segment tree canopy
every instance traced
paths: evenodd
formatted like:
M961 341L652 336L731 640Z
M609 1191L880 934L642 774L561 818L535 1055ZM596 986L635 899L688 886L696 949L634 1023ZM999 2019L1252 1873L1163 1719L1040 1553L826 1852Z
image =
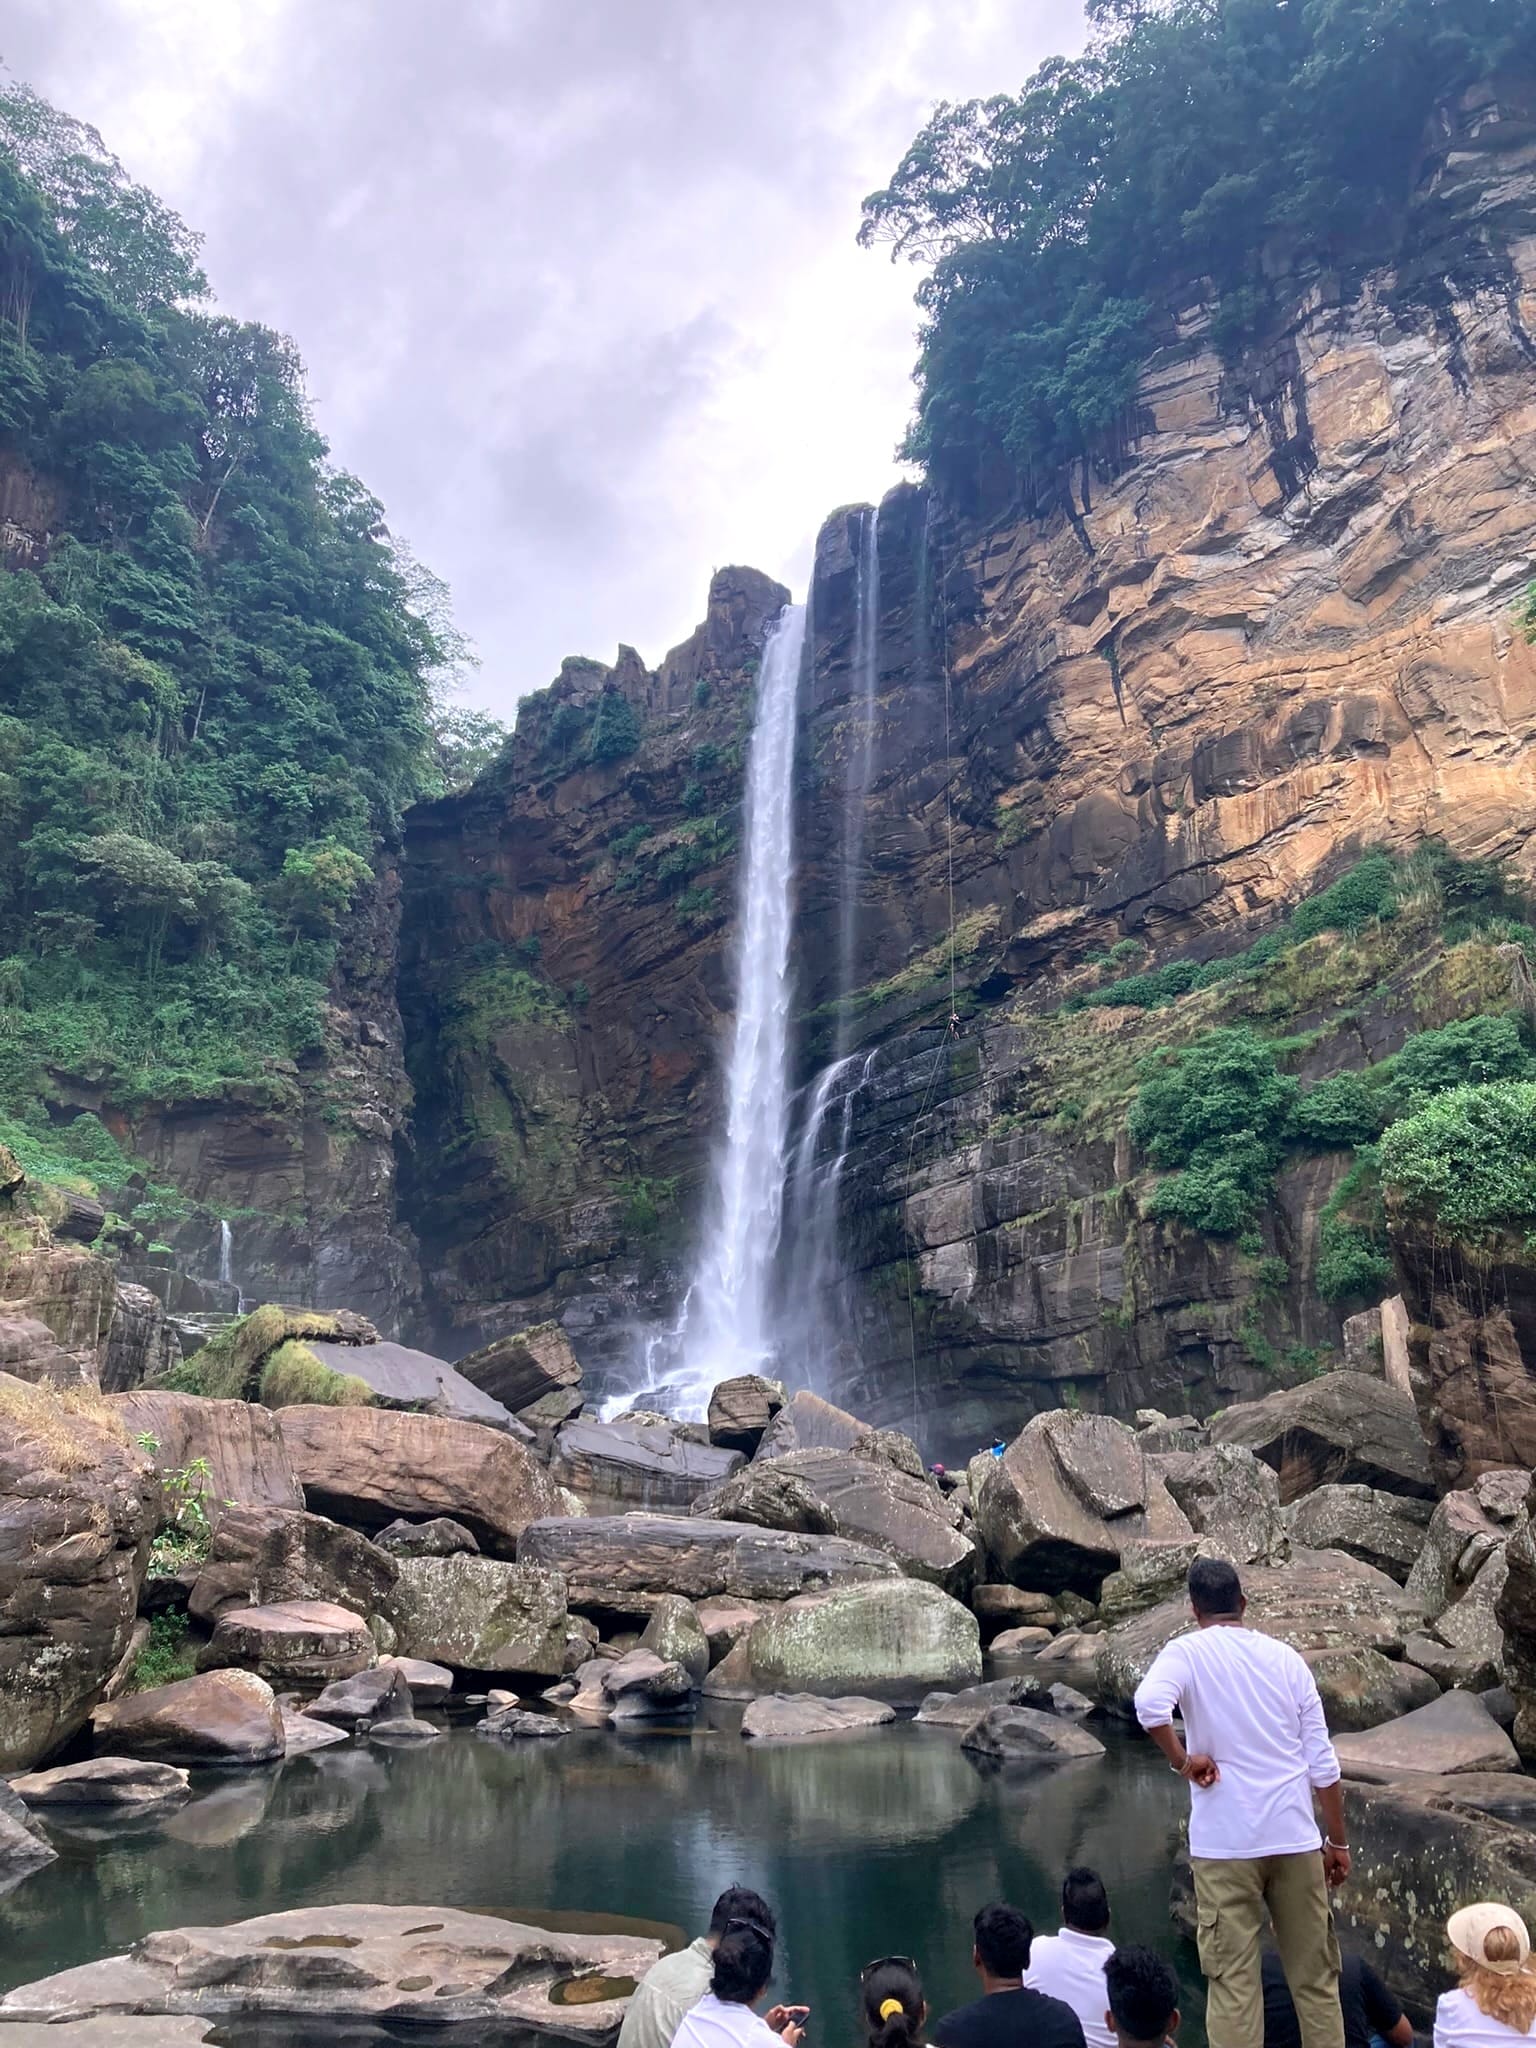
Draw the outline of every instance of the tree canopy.
M1277 256L1299 247L1325 265L1380 248L1407 201L1427 120L1439 100L1506 64L1536 61L1536 16L1525 0L1089 0L1092 40L1083 56L1048 60L1017 94L939 105L885 187L864 201L860 240L929 267L917 296L922 315L918 412L904 449L941 485L963 495L1000 462L1027 476L1084 456L1125 421L1140 362L1155 341L1172 292L1200 281L1216 304L1216 334L1229 347L1260 329L1277 306Z

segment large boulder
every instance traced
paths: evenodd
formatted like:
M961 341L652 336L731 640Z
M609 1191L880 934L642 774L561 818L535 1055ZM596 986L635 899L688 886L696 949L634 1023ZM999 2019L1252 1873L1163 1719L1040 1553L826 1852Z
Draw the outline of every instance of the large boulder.
M359 1534L323 1517L300 1510L243 1505L226 1511L213 1528L208 1557L195 1581L188 1604L193 1618L210 1626L230 1606L282 1604L294 1600L322 1600L355 1610L366 1618L386 1606L398 1576L394 1558Z
M1504 1664L1507 1681L1517 1707L1512 1731L1518 1750L1527 1763L1536 1762L1536 1513L1536 1485L1533 1486L1526 1513L1509 1538L1505 1551L1506 1579L1495 1610L1503 1635Z
M373 1540L377 1548L398 1557L409 1556L444 1557L462 1553L479 1554L479 1546L474 1536L460 1524L447 1517L436 1517L420 1522L399 1519L380 1531Z
M895 1720L895 1710L888 1703L855 1696L829 1699L807 1694L774 1694L753 1701L742 1715L741 1736L758 1741L794 1740L847 1733L888 1724Z
M0 2023L128 2014L235 2019L294 2042L323 2036L358 2040L398 2029L410 2038L449 2037L500 2048L550 2037L605 2048L614 2040L625 2006L624 1986L644 1975L662 1952L660 1940L623 1933L563 1934L453 1907L345 1905L307 1906L228 1925L167 1930L146 1935L127 1952L23 1986L0 1999ZM587 1995L567 2001L556 1990L574 1979ZM157 2042L178 2038L167 2030L137 2038Z
M1308 1550L1339 1550L1405 1584L1424 1546L1431 1510L1429 1502L1359 1484L1327 1484L1304 1496L1290 1509L1290 1531L1295 1542Z
M1517 1483L1517 1497L1513 1503L1492 1486L1482 1490L1500 1513L1490 1513L1476 1486L1449 1492L1434 1507L1407 1582L1409 1592L1432 1621L1462 1596L1494 1552L1503 1548L1519 1518L1518 1496L1529 1482L1529 1475L1515 1473L1507 1475Z
M725 1449L739 1451L750 1458L755 1453L767 1428L786 1402L785 1388L779 1381L749 1373L720 1382L712 1390L706 1414L710 1443Z
M1324 1484L1360 1484L1414 1498L1434 1500L1437 1492L1429 1455L1412 1397L1380 1378L1339 1370L1247 1403L1233 1404L1214 1419L1210 1427L1213 1441L1244 1446L1278 1472L1282 1502L1289 1504Z
M109 1812L118 1817L146 1818L174 1812L192 1796L186 1770L161 1762L125 1757L100 1757L41 1772L25 1774L11 1781L11 1788L31 1809L61 1818Z
M936 1587L913 1580L848 1586L823 1596L792 1601L765 1614L746 1640L752 1678L758 1688L834 1695L870 1688L917 1691L970 1683L981 1676L980 1638L975 1619L962 1605Z
M304 1347L333 1372L363 1380L378 1402L388 1407L406 1407L436 1416L521 1433L509 1409L440 1358L390 1341L359 1345L310 1338Z
M345 1729L365 1729L376 1720L410 1718L414 1713L415 1701L402 1660L384 1660L371 1669L329 1685L308 1705L307 1716L326 1723L333 1723Z
M123 1755L194 1767L259 1765L281 1758L285 1750L284 1724L272 1686L248 1671L222 1669L135 1694L96 1709L91 1720L96 1747L102 1753Z
M569 1393L580 1385L583 1372L559 1323L549 1322L499 1338L458 1361L457 1372L512 1413L527 1409L548 1396Z
M145 1286L119 1283L115 1290L115 1307L99 1381L106 1392L123 1392L162 1377L181 1361L181 1344L159 1297Z
M1060 1409L1035 1417L1000 1457L979 1460L979 1484L974 1480L976 1525L984 1545L1014 1584L1051 1594L1073 1591L1095 1599L1104 1577L1118 1567L1123 1548L1135 1541L1173 1542L1192 1536L1191 1526L1148 1461L1131 1430L1107 1417Z
M228 1668L252 1672L278 1687L318 1688L371 1667L377 1650L365 1618L330 1601L302 1599L268 1605L225 1608L198 1658L201 1670Z
M806 1390L795 1391L771 1420L760 1441L756 1455L764 1459L803 1449L850 1449L857 1440L868 1433L868 1426L846 1411Z
M1074 1720L1024 1706L998 1705L990 1708L961 1736L961 1748L993 1763L1041 1766L1102 1758L1104 1745Z
M1404 1590L1383 1574L1341 1553L1293 1551L1291 1562L1283 1566L1246 1568L1242 1573L1250 1626L1289 1643L1301 1652L1328 1650L1375 1650L1396 1658L1420 1617ZM1095 1688L1102 1699L1126 1706L1162 1646L1194 1625L1187 1600L1181 1595L1108 1630L1096 1640L1094 1658Z
M810 1482L797 1472L787 1469L787 1458L751 1464L693 1502L692 1512L710 1518L748 1523L760 1527L810 1535L838 1534L837 1517L830 1505L817 1494Z
M111 1405L91 1390L37 1388L0 1373L0 1771L24 1769L60 1746L81 1727L128 1649L148 1546L159 1518L162 1491L149 1458L130 1441Z
M155 1441L154 1462L162 1473L182 1470L202 1459L210 1471L205 1496L209 1516L215 1520L232 1504L262 1504L283 1508L304 1508L304 1496L274 1415L264 1408L239 1399L219 1400L142 1387L115 1398L127 1432L133 1439L151 1438Z
M934 1692L924 1697L914 1719L924 1725L967 1729L973 1726L992 1708L1001 1705L1028 1705L1050 1712L1049 1689L1036 1677L1015 1676L987 1681L956 1692Z
M369 1531L383 1528L400 1516L418 1519L447 1516L467 1526L487 1553L509 1558L515 1555L518 1537L532 1520L564 1511L559 1486L522 1445L499 1431L433 1416L377 1409L300 1406L284 1409L275 1420L310 1510Z
M642 1636L640 1647L650 1651L663 1660L682 1666L695 1689L701 1685L710 1665L711 1646L692 1604L681 1596L663 1596L658 1599Z
M751 1464L698 1506L725 1519L750 1521L768 1527L824 1528L887 1554L910 1576L924 1579L963 1595L975 1573L975 1541L962 1531L960 1510L925 1477L915 1477L879 1456L861 1455L857 1446L849 1451L801 1450ZM801 1516L793 1525L783 1515L786 1493L798 1496L800 1489L821 1514Z
M1338 1736L1334 1746L1345 1777L1382 1783L1405 1775L1444 1776L1465 1772L1508 1772L1518 1768L1518 1756L1509 1737L1475 1694L1451 1690L1413 1712L1363 1732Z
M608 1423L580 1419L566 1423L557 1433L550 1469L554 1478L586 1503L659 1510L687 1509L696 1498L722 1483L745 1462L741 1453L698 1442L683 1426L664 1418L649 1420L623 1418Z
M1025 1627L1053 1629L1060 1625L1061 1617L1058 1607L1051 1597L1005 1583L985 1583L973 1586L968 1601L978 1619L984 1641L1003 1632Z
M1109 1627L1182 1595L1190 1566L1199 1554L1224 1554L1220 1546L1193 1537L1185 1542L1163 1543L1139 1542L1128 1544L1121 1556L1120 1567L1103 1579L1098 1600L1098 1617Z
M572 1607L649 1615L657 1594L681 1594L694 1601L721 1594L749 1601L773 1601L874 1579L899 1579L899 1569L891 1559L869 1548L838 1537L799 1535L706 1518L632 1515L546 1519L530 1524L519 1543L519 1561L548 1567L564 1575Z
M399 1654L465 1670L512 1672L558 1677L564 1670L567 1628L565 1586L556 1572L531 1565L460 1554L443 1558L402 1558L391 1610Z
M1402 1717L1438 1697L1440 1687L1428 1673L1407 1662L1391 1659L1373 1649L1334 1649L1303 1652L1318 1688L1330 1732L1343 1733L1362 1731Z
M1443 1684L1481 1691L1501 1683L1505 1675L1505 1642L1498 1609L1508 1576L1507 1549L1502 1545L1488 1554L1470 1583L1456 1600L1407 1641L1404 1654Z
M1196 1534L1207 1538L1235 1563L1284 1562L1289 1546L1275 1473L1241 1445L1218 1443L1194 1451L1155 1455L1150 1462Z

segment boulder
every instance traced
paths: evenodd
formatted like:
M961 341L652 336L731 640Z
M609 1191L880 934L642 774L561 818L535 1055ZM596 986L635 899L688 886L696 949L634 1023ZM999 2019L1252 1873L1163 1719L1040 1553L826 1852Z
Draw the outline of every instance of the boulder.
M622 1418L611 1423L580 1419L563 1424L556 1436L550 1470L553 1477L587 1503L659 1510L687 1510L694 1500L722 1483L745 1462L741 1453L698 1442L683 1426L662 1417L651 1420Z
M991 1655L999 1659L1007 1659L1036 1654L1044 1649L1052 1640L1052 1631L1044 1627L1019 1627L1004 1631L993 1638L989 1646Z
M882 1453L872 1432L848 1451L808 1450L793 1451L771 1462L757 1461L740 1479L749 1485L765 1474L785 1474L801 1480L834 1517L834 1532L890 1556L908 1576L926 1580L962 1597L974 1577L977 1557L976 1541L962 1530L960 1510L925 1476L914 1476Z
M316 1600L334 1603L368 1616L386 1607L398 1572L394 1559L358 1533L305 1510L240 1505L221 1514L213 1530L207 1559L192 1588L188 1605L194 1619L210 1626L230 1607Z
M748 1633L759 1617L762 1610L758 1604L724 1597L716 1597L697 1602L695 1606L696 1617L707 1641L712 1663L718 1663L743 1636Z
M760 1690L752 1675L750 1639L745 1637L736 1643L720 1661L712 1667L700 1690L706 1698L737 1701L755 1698Z
M1495 1611L1503 1633L1505 1674L1517 1707L1512 1733L1521 1755L1528 1763L1536 1760L1536 1524L1528 1511L1508 1539L1505 1552L1506 1580Z
M1505 1772L1517 1769L1518 1755L1511 1740L1475 1694L1450 1690L1417 1710L1364 1732L1339 1736L1334 1746L1346 1778L1382 1783L1405 1775L1446 1776L1464 1772Z
M899 1569L891 1559L871 1549L837 1537L798 1535L713 1519L628 1514L624 1516L544 1519L529 1525L519 1543L519 1561L551 1568L566 1577L570 1605L602 1612L621 1611L649 1615L652 1595L675 1592L695 1600L717 1595L768 1602L873 1579L898 1579Z
M407 1407L424 1413L522 1434L509 1409L441 1359L388 1340L362 1345L307 1339L304 1347L334 1373L359 1378L371 1389L376 1401L387 1407Z
M47 2021L124 2014L230 2019L292 2041L333 2035L353 2040L397 2030L414 2039L431 2033L500 2048L557 2035L562 2041L604 2048L615 2038L625 2005L623 1987L646 1973L663 1948L659 1939L622 1934L562 1934L452 1907L341 1905L303 1907L225 1926L169 1930L146 1935L127 1952L13 1990L0 2000L0 2022ZM555 1989L574 1979L586 1994L566 2002Z
M1358 1732L1398 1718L1436 1699L1439 1689L1433 1678L1410 1663L1394 1661L1373 1650L1334 1650L1303 1652L1316 1682L1331 1733Z
M457 1372L512 1413L524 1411L549 1395L569 1395L581 1382L582 1370L559 1323L549 1322L496 1339L457 1362Z
M1500 1682L1504 1675L1504 1637L1497 1609L1506 1584L1509 1570L1505 1546L1500 1545L1487 1553L1472 1580L1456 1599L1408 1641L1404 1654L1444 1685L1483 1690Z
M1052 1595L1071 1590L1095 1599L1104 1577L1117 1568L1123 1549L1132 1541L1174 1542L1192 1536L1189 1522L1152 1469L1132 1430L1104 1416L1060 1409L1035 1417L999 1458L983 1459L976 1494L976 1523L980 1538L1014 1583Z
M895 1720L895 1710L889 1704L862 1697L824 1698L807 1694L773 1694L753 1701L742 1715L741 1734L745 1738L761 1741L793 1740L840 1734L886 1725Z
M149 1458L129 1442L111 1405L90 1390L37 1388L0 1373L0 1771L25 1768L54 1751L80 1728L122 1660L131 1637L147 1548L160 1515L161 1490Z
M760 1527L810 1535L839 1534L837 1518L829 1504L818 1496L811 1483L797 1472L786 1469L787 1459L778 1459L749 1466L694 1501L692 1511L703 1517L746 1523Z
M1280 1504L1278 1481L1273 1471L1242 1446L1217 1442L1195 1451L1155 1455L1150 1462L1196 1534L1209 1539L1239 1566L1255 1562L1284 1562L1290 1544Z
M1355 1372L1336 1371L1254 1401L1232 1405L1215 1418L1210 1427L1214 1442L1244 1446L1278 1472L1282 1502L1289 1504L1325 1484L1360 1484L1414 1498L1433 1500L1437 1493L1429 1456L1412 1397L1382 1379Z
M104 1392L123 1392L162 1377L181 1361L181 1344L159 1297L146 1287L119 1282L115 1290L115 1306L99 1381Z
M691 1603L681 1596L661 1596L657 1602L641 1638L641 1646L666 1662L674 1663L685 1669L694 1688L701 1686L710 1664L710 1645Z
M57 1853L35 1822L31 1821L23 1802L0 1785L0 1898L8 1893L38 1869L57 1859Z
M562 1512L558 1485L523 1446L501 1432L439 1417L380 1409L298 1406L282 1410L276 1418L285 1447L311 1510L368 1531L382 1528L401 1515L415 1520L447 1515L463 1524L491 1556L513 1557L521 1531L539 1517Z
M396 1556L444 1557L463 1553L478 1554L480 1546L470 1531L449 1517L435 1517L422 1522L395 1520L373 1538L376 1547Z
M825 1449L848 1450L862 1436L868 1434L867 1425L846 1411L814 1394L802 1390L794 1393L772 1419L758 1447L756 1456L765 1459L802 1449Z
M420 1745L440 1738L445 1731L413 1716L387 1716L368 1724L367 1734L369 1741L403 1746Z
M150 1388L140 1388L113 1398L128 1434L136 1441L142 1436L155 1438L154 1462L161 1472L182 1470L200 1459L206 1461L210 1475L206 1491L207 1510L214 1521L232 1504L303 1509L304 1497L275 1415L263 1407L241 1400L215 1400Z
M399 1561L399 1578L390 1612L400 1654L463 1670L519 1672L555 1678L564 1674L567 1624L565 1586L556 1572L541 1567L461 1554L444 1558L404 1558Z
M746 1640L753 1682L761 1689L837 1694L867 1687L915 1690L964 1684L981 1678L980 1638L974 1616L939 1588L917 1581L852 1585L818 1597L793 1601L765 1614Z
M1102 1581L1098 1609L1106 1624L1114 1624L1182 1595L1190 1565L1199 1554L1221 1554L1221 1546L1204 1539L1169 1543L1133 1542L1122 1551L1120 1566Z
M288 1760L348 1741L348 1731L343 1727L284 1706L281 1711L286 1747L286 1756Z
M1000 1705L988 1709L962 1736L961 1745L967 1752L996 1763L1044 1766L1103 1757L1105 1745L1073 1721L1051 1713L1020 1706Z
M414 1714L414 1699L401 1661L397 1659L328 1686L307 1706L309 1716L355 1730L381 1718L401 1718Z
M1060 1625L1061 1617L1055 1602L1047 1595L1027 1590L1006 1583L974 1585L969 1596L969 1603L978 1620L984 1641L1005 1631L1025 1627L1050 1630Z
M11 1788L30 1808L63 1818L83 1812L96 1816L106 1811L121 1817L145 1818L175 1811L192 1796L187 1771L165 1763L125 1757L100 1757L12 1779Z
M320 1687L373 1666L377 1652L365 1619L351 1610L322 1600L295 1600L268 1605L225 1609L198 1658L199 1668L208 1672L225 1668L249 1671L279 1686Z
M687 1671L678 1663L662 1658L647 1648L637 1648L606 1664L598 1682L612 1719L625 1720L674 1716L691 1708L694 1685Z
M445 1666L414 1657L389 1656L379 1659L378 1669L397 1671L409 1687L413 1704L418 1707L432 1708L444 1705L451 1696L454 1683L453 1672Z
M570 1732L569 1724L552 1715L511 1707L487 1715L476 1727L476 1735L486 1738L505 1741L562 1737Z
M91 1719L97 1751L193 1767L254 1765L281 1759L285 1746L282 1718L272 1687L254 1673L223 1668L132 1695L96 1709Z
M901 1432L892 1429L864 1428L848 1448L852 1456L873 1462L887 1464L914 1479L929 1480L930 1476L914 1439Z
M1014 1677L989 1681L954 1692L933 1692L924 1697L914 1719L926 1725L969 1729L995 1706L1027 1705L1043 1711L1051 1711L1048 1686L1037 1678Z
M1387 1574L1399 1583L1405 1583L1424 1546L1431 1511L1429 1502L1359 1484L1326 1484L1301 1498L1289 1511L1292 1539L1302 1547L1314 1550L1338 1550Z
M786 1402L785 1390L780 1382L750 1373L718 1383L712 1391L708 1405L707 1422L710 1442L718 1447L741 1452L749 1458L754 1455L767 1428Z
M1407 1590L1429 1620L1434 1620L1462 1596L1495 1550L1502 1550L1511 1532L1506 1521L1496 1519L1485 1509L1474 1487L1449 1492L1435 1505L1407 1580Z
M1376 1650L1387 1656L1398 1656L1420 1616L1404 1590L1385 1575L1340 1553L1296 1551L1288 1565L1246 1568L1242 1574L1250 1626L1287 1642L1303 1653L1315 1650ZM1181 1595L1111 1628L1094 1642L1096 1694L1104 1700L1126 1705L1163 1644L1193 1625L1187 1599Z

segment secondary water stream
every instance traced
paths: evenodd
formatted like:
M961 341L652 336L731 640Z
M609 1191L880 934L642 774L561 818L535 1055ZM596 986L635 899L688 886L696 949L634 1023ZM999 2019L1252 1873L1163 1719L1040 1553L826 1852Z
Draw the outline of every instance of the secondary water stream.
M463 1731L418 1751L346 1746L255 1776L198 1775L196 1801L151 1832L58 1838L62 1857L0 1901L0 1990L124 1948L151 1929L217 1923L304 1904L344 1901L458 1907L532 1918L592 1914L676 1923L690 1937L704 1927L712 1900L732 1880L754 1885L777 1907L782 1932L778 1988L813 2005L813 2048L848 2048L860 2039L853 1996L861 1964L893 1950L917 1956L936 2012L976 1995L968 1965L971 1916L980 1904L1004 1896L1053 1929L1060 1873L1079 1860L1099 1869L1110 1889L1117 1938L1150 1943L1177 1962L1186 1983L1185 2048L1198 2048L1199 1979L1168 1918L1169 1874L1185 1794L1145 1743L1111 1725L1100 1729L1109 1749L1102 1761L1020 1776L990 1774L961 1751L955 1732L905 1725L831 1741L756 1747L742 1741L733 1709L720 1708L689 1733L632 1737L584 1729L557 1743L491 1744ZM242 2048L275 2038L230 2031Z

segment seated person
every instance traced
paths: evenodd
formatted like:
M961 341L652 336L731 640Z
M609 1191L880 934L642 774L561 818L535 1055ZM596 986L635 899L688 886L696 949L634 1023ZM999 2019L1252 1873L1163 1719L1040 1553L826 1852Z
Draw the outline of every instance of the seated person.
M1452 1914L1446 1928L1460 1987L1439 1997L1433 2028L1434 2048L1508 2048L1531 2037L1536 2019L1536 1972L1532 1968L1530 1938L1524 1922L1511 1908L1495 1903L1478 1903Z
M762 1926L772 1936L776 1930L774 1913L756 1891L732 1885L716 1899L706 1934L681 1950L660 1959L642 1979L630 2000L618 2039L618 2048L670 2048L682 2018L709 1989L716 1948L730 1921L736 1917Z
M1114 2048L1114 2038L1106 2019L1105 1965L1116 1947L1106 1934L1111 1914L1104 1885L1095 1872L1082 1866L1068 1871L1062 1887L1062 1927L1056 1935L1037 1936L1031 1946L1029 1964L1023 1980L1025 1987L1046 1993L1068 2004L1080 2019L1087 2048Z
M1085 2048L1082 2026L1070 2006L1039 1991L1024 1988L1023 1976L1029 1962L1034 1929L1025 1915L1002 1902L984 1907L975 1917L972 1962L982 1983L983 1997L942 2017L929 2031L934 2048Z
M1373 2040L1384 2041L1391 2048L1412 2048L1413 2030L1399 2003L1370 1964L1356 1955L1343 1957L1339 1985L1346 2048L1369 2048ZM1262 1955L1261 1968L1264 2018L1264 2048L1301 2048L1301 2030L1278 1952L1270 1948Z

